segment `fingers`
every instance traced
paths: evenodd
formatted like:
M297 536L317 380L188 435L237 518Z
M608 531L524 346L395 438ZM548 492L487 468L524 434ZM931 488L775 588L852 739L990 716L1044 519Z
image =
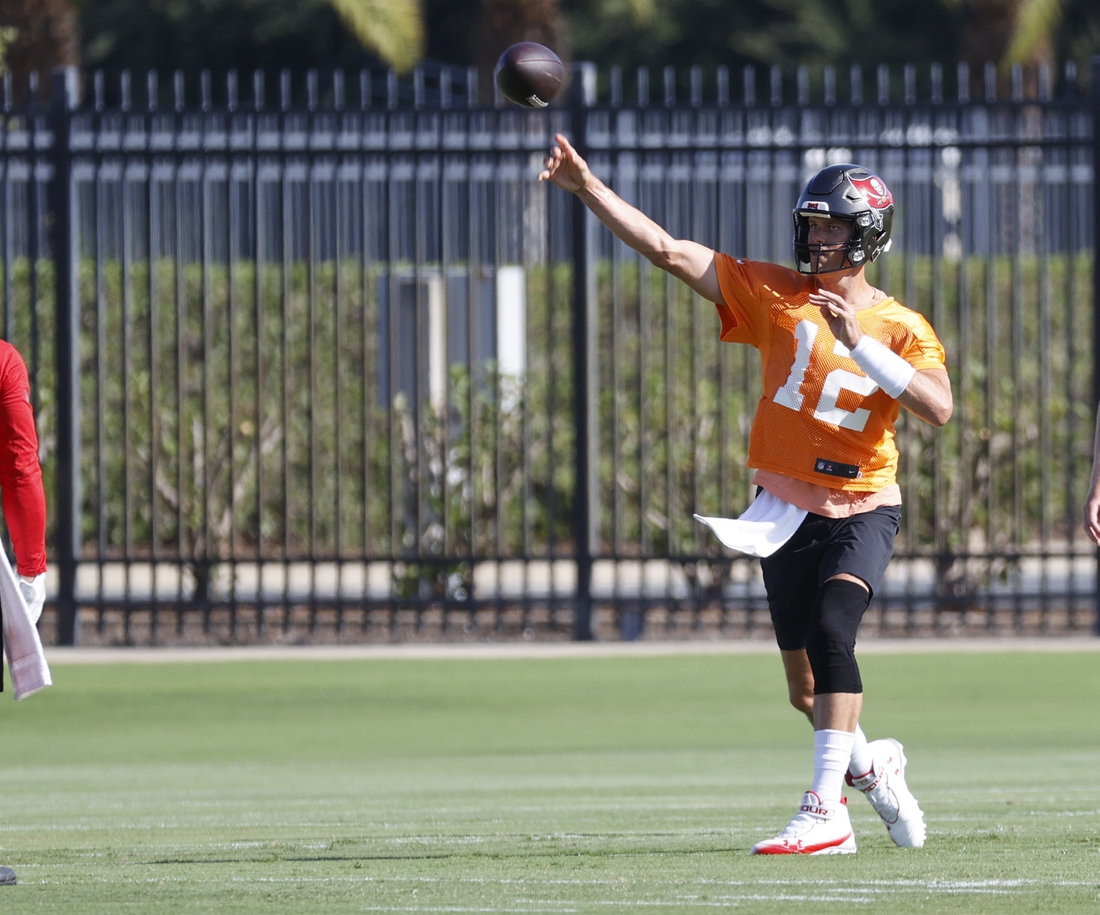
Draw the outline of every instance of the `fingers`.
M551 151L545 161L544 168L537 176L538 181L552 180L553 174L556 172L562 161L562 152L560 148L555 146Z
M543 170L536 176L538 181L550 181L572 192L576 193L587 185L589 176L587 165L563 134L555 134L556 144L551 149L545 161Z
M1100 546L1100 503L1097 503L1090 499L1086 504L1084 515L1084 529L1091 539Z
M844 300L840 297L832 293L819 292L815 293L811 292L808 297L810 302L829 312L834 316L841 316L843 312Z

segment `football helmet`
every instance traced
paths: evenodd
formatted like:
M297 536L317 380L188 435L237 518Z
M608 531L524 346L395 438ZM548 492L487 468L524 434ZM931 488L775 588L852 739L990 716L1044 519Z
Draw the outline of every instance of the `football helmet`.
M795 255L799 271L806 274L832 272L862 266L877 259L880 254L889 249L894 207L892 195L881 178L862 166L851 164L837 164L821 169L805 186L793 211ZM809 243L809 216L829 216L851 222L853 229L842 264L827 270L816 269L811 251L821 249Z

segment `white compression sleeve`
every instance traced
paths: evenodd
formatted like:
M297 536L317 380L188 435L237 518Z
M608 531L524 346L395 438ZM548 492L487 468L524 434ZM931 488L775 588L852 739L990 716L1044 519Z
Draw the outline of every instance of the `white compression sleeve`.
M907 361L880 342L865 333L850 353L851 357L869 378L877 383L882 390L895 399L905 390L916 371Z

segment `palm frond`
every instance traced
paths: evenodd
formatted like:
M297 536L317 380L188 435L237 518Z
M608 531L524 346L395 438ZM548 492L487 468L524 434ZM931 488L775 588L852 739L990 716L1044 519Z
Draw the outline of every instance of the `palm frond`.
M1062 16L1062 0L1021 0L1016 19L1015 25L1004 60L1005 64L1021 63L1032 59L1036 52L1049 45Z
M7 72L7 60L8 50L12 44L16 41L19 35L18 29L10 26L0 27L0 73Z
M627 4L631 11L634 21L641 25L649 24L654 20L656 13L656 0L626 0Z
M419 0L329 0L335 10L364 46L373 51L400 73L412 68L423 55L424 27Z

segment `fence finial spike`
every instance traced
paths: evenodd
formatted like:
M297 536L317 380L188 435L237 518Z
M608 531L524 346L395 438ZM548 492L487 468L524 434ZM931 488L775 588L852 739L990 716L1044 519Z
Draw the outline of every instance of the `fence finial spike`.
M311 69L307 71L307 109L314 112L317 108L319 103L319 78L317 69Z
M288 111L291 106L291 97L292 91L291 78L291 71L288 69L283 69L280 73L280 106L282 111Z

